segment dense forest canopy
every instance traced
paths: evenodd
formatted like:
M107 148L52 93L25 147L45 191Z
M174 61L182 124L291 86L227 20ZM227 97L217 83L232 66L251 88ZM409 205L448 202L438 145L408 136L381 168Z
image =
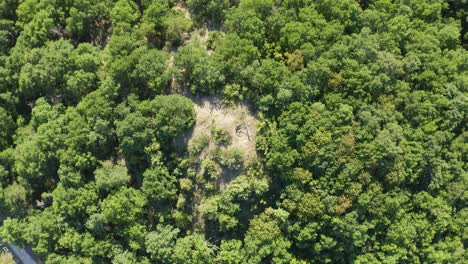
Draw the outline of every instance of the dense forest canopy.
M468 239L468 135L466 131L468 108L468 1L462 0L76 0L0 0L0 215L5 218L0 233L2 240L31 247L44 263L446 263L466 263ZM255 153L247 155L226 127L212 125L205 134L189 135L201 124L197 100L216 98L226 107L248 106L245 116L256 120L255 130L239 126L235 130L254 141Z

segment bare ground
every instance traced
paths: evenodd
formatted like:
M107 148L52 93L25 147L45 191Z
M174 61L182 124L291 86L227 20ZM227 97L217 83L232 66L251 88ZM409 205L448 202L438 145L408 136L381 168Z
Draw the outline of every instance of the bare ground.
M191 17L190 13L187 7L185 2L183 1L179 1L175 7L176 10L180 11L184 14L185 18L186 18L190 19Z
M228 132L231 137L231 143L226 149L236 148L242 151L245 165L255 158L256 158L256 148L255 144L256 140L256 119L253 114L249 111L248 107L244 105L237 105L232 107L223 105L218 97L209 96L211 97L203 97L195 100L196 123L192 135L192 139L202 135L209 135L212 127L216 127L221 128Z
M229 106L223 105L220 97L210 96L192 98L195 104L194 107L196 114L196 123L192 131L186 134L185 141L189 147L193 146L194 142L203 137L211 138L205 143L204 150L198 154L200 161L209 158L211 151L217 148L221 148L227 150L235 148L241 151L244 166L248 164L257 157L256 150L256 119L246 105L241 105ZM194 202L193 223L194 229L201 233L205 233L205 220L202 213L199 211L199 207L205 195L204 187L197 185L195 192ZM216 188L219 190L225 188L231 181L242 173L242 169L232 169L222 168L222 174L216 179ZM228 133L231 139L230 144L222 147L216 144L211 136L211 132L213 127L222 129ZM198 174L203 174L202 168L199 168Z

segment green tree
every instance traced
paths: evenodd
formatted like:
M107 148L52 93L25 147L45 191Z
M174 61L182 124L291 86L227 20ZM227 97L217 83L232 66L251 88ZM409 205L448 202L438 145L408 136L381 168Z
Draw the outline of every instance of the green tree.
M244 259L242 246L242 242L237 240L223 240L221 243L220 249L216 257L215 262L218 263L237 264L244 263Z
M150 232L146 235L146 243L145 241L146 248L146 252L150 254L152 260L158 262L170 262L173 258L174 247L177 240L177 237L180 230L169 225L159 225L156 227L156 231Z
M195 42L194 44L188 45L179 49L175 58L175 65L179 71L178 78L183 86L190 89L192 93L212 94L219 90L223 83L224 77L212 58L208 54L205 48L199 43Z
M10 215L19 215L26 211L28 204L27 205L29 195L26 189L21 185L16 182L7 186L3 191L3 199L8 211Z
M137 220L143 215L144 211L144 207L147 202L145 198L136 189L130 188L122 188L117 192L109 196L104 200L103 200L101 205L104 218L108 223L118 225L125 225L138 222Z
M280 209L274 209L268 208L265 212L252 220L244 240L246 255L248 262L257 263L270 259L276 263L288 263L292 257L288 251L291 245L291 244L281 231L280 226L285 221L288 216L288 213Z
M174 252L171 260L175 263L189 263L194 264L209 263L213 263L213 257L214 251L210 245L204 240L203 236L197 234L193 234L178 239L174 247Z
M232 5L232 2L227 0L220 1L206 0L188 0L187 5L193 15L195 20L199 23L219 23L223 20L224 16L224 12Z
M105 191L103 192L108 192L116 190L122 187L127 185L130 181L130 177L128 174L126 167L120 164L114 164L110 161L102 162L102 167L97 169L94 173L96 185L98 189Z
M14 131L16 126L12 118L9 114L4 108L0 107L0 120L2 129L0 133L0 151L7 148L11 143L12 139L12 135Z

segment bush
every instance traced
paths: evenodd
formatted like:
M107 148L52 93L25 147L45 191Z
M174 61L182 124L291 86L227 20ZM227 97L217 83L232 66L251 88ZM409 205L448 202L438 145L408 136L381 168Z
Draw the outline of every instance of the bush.
M209 159L203 160L202 165L202 166L204 170L204 175L211 179L215 180L216 179L221 175L222 171L221 167L214 161Z
M210 141L210 137L208 135L204 134L193 138L189 145L189 153L193 155L197 154L201 152L207 147L208 147Z
M217 145L228 146L231 142L232 138L231 137L227 131L221 128L216 127L212 127L211 131L211 135L214 141Z
M242 151L236 148L232 148L230 149L221 151L219 156L218 157L220 164L225 167L229 169L241 169L243 164L243 158Z

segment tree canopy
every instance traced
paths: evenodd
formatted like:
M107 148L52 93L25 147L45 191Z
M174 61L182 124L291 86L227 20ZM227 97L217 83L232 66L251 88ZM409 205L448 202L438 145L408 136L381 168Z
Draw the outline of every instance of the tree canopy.
M448 263L465 263L467 258L468 194L468 2L464 0L150 0L0 0L0 218L4 219L0 232L2 241L31 247L43 263ZM256 118L255 157L246 160L244 150L230 145L240 140L231 134L245 132L239 123L231 127L205 123L197 116L204 100L218 101L227 106L245 106ZM197 138L194 132L200 126L209 127Z

